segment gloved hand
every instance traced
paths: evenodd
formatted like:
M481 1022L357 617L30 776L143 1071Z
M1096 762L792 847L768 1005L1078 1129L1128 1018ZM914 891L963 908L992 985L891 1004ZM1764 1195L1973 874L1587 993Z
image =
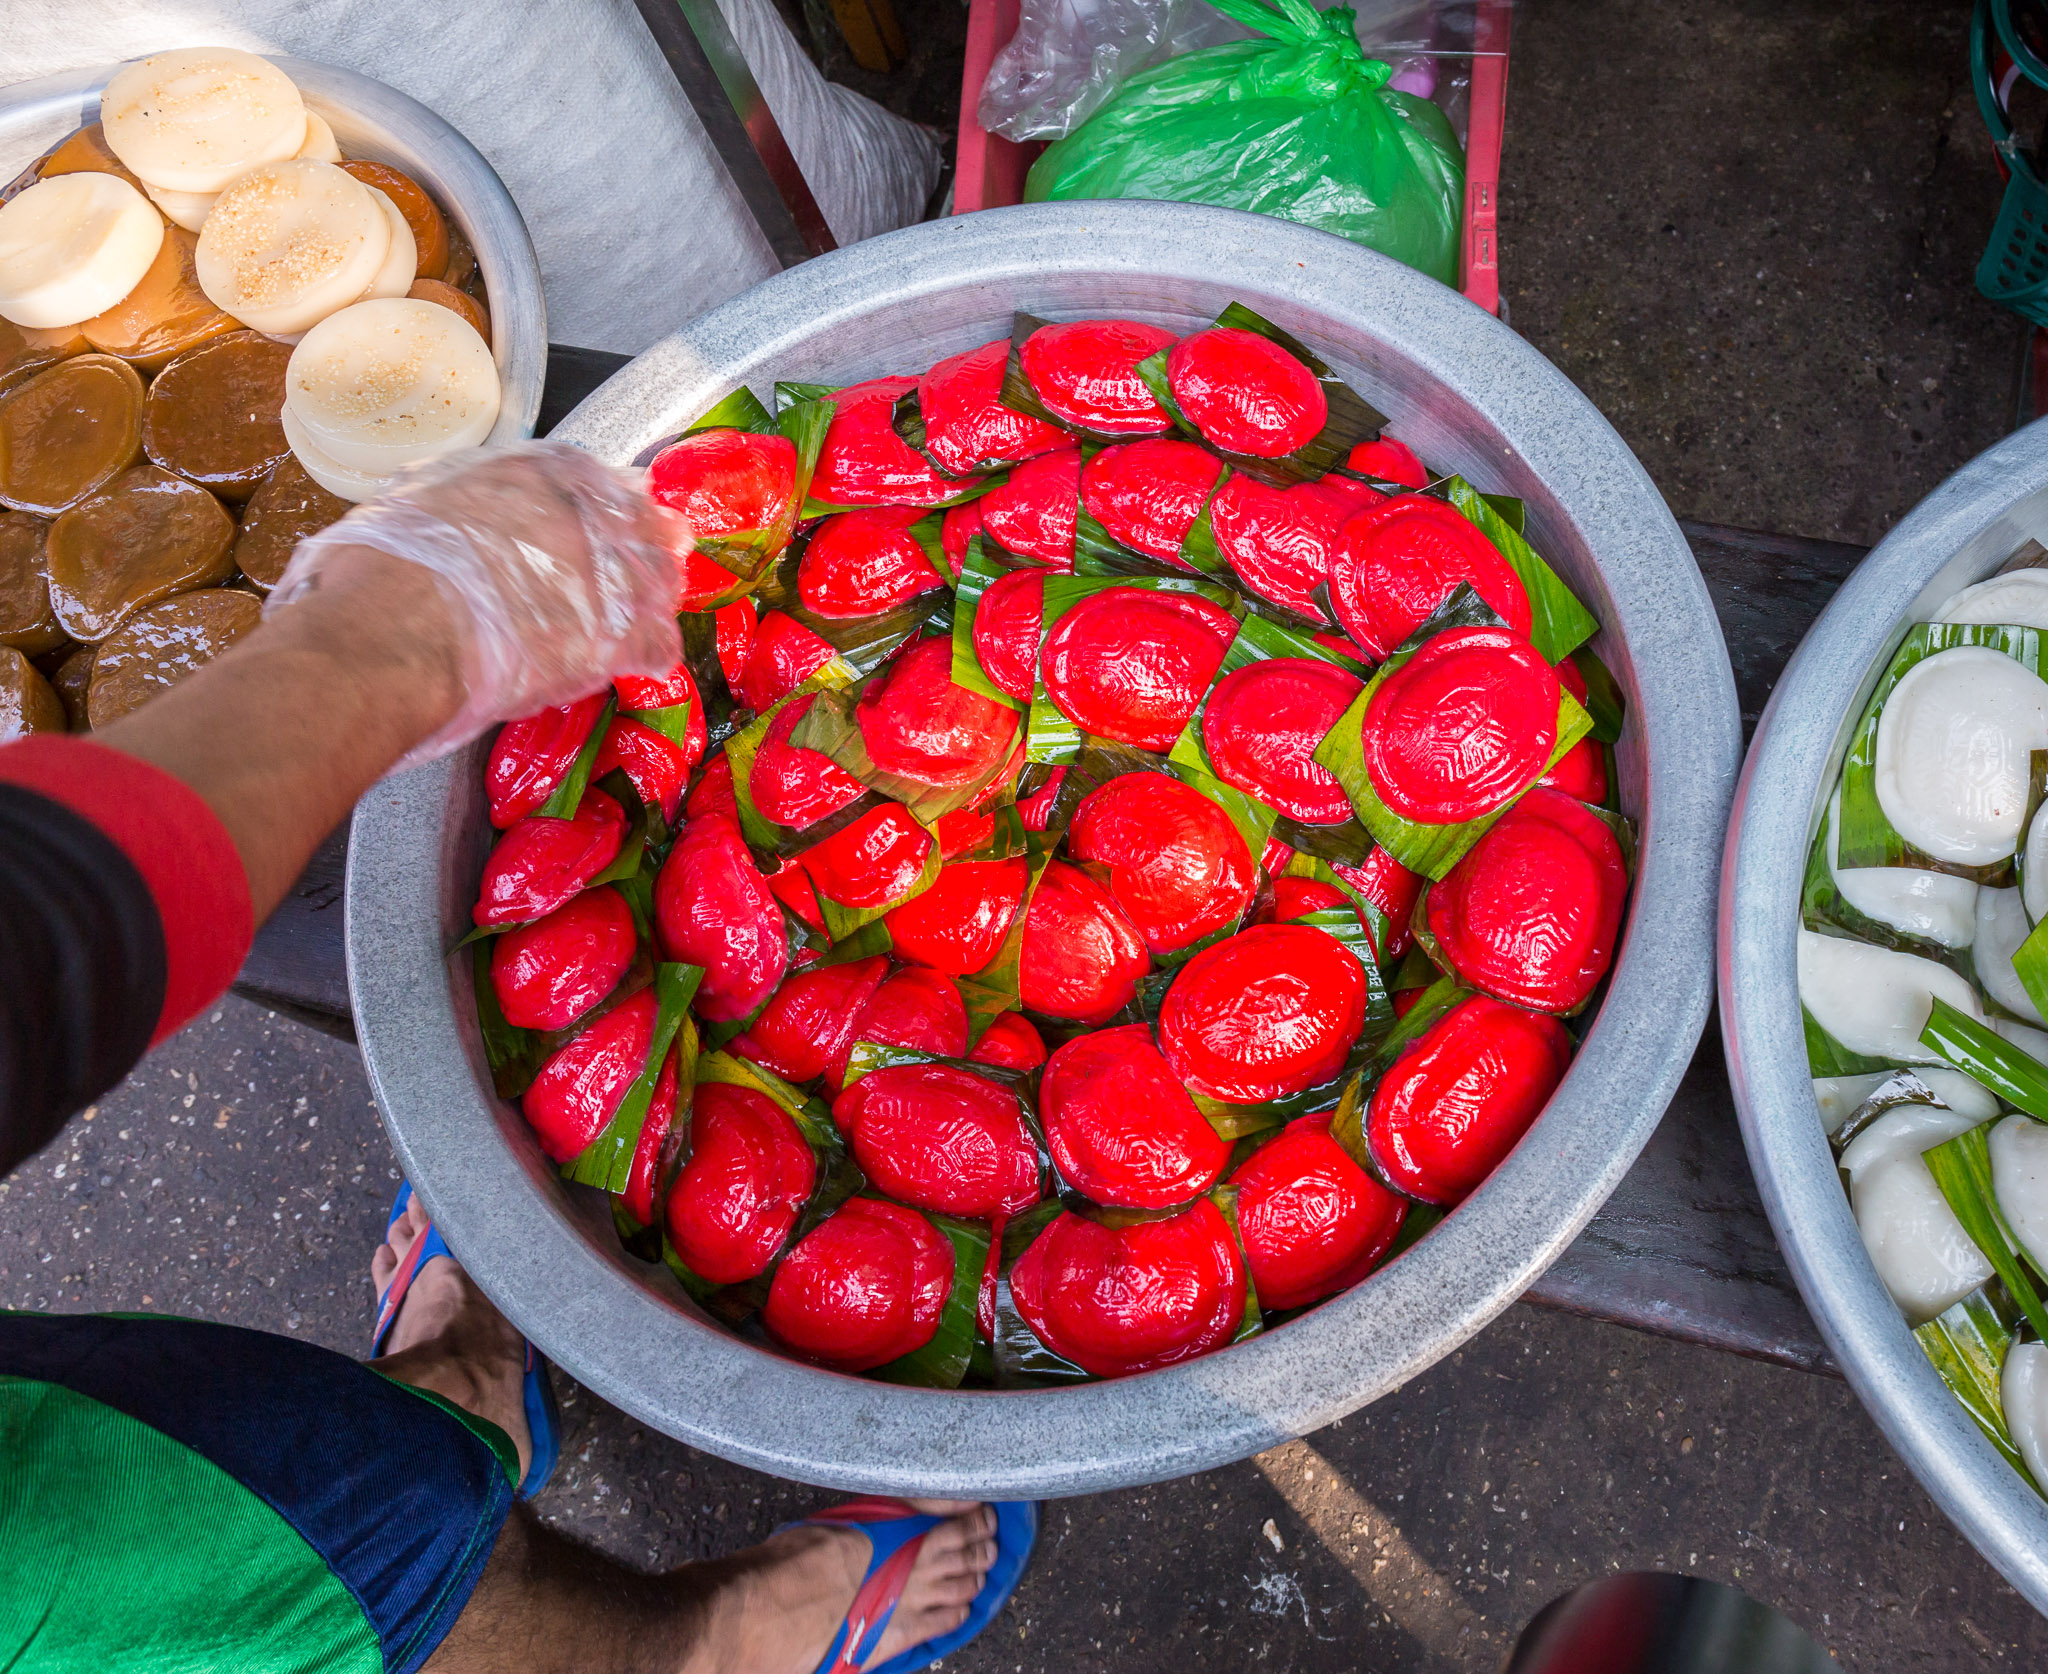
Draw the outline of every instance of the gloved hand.
M339 521L300 543L267 603L266 616L319 588L322 570L345 548L370 548L431 570L451 606L461 646L465 699L451 720L398 764L407 767L452 751L497 722L576 700L621 674L666 675L682 657L676 614L681 562L693 541L677 514L652 502L633 478L562 442L533 441L455 456L422 469L391 494L353 509Z

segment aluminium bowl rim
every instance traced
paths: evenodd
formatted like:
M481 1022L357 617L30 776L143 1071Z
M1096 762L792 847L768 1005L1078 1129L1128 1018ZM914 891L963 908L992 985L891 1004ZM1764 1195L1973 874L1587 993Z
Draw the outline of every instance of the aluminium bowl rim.
M1712 879L1740 742L1733 683L1710 600L1674 519L1637 461L1589 402L1518 336L1437 282L1323 233L1233 211L1143 202L1000 209L889 234L777 275L655 345L598 391L558 431L621 463L665 431L647 419L688 375L709 396L725 373L875 304L1059 272L1047 239L1071 268L1211 285L1220 270L1251 295L1283 295L1388 343L1492 425L1508 412L1518 448L1603 558L1599 566L1641 672L1647 811L1639 892L1606 1007L1534 1134L1460 1210L1380 1274L1279 1331L1210 1357L1127 1380L1048 1392L928 1392L845 1378L786 1361L686 1317L624 1275L623 1259L589 1245L498 1133L459 1040L438 945L440 830L452 777L476 752L385 782L360 805L351 846L347 900L350 973L366 1063L396 1148L438 1225L519 1327L596 1393L663 1431L754 1468L825 1485L902 1493L1034 1498L1158 1480L1230 1461L1338 1418L1431 1365L1501 1311L1582 1228L1646 1142L1693 1053L1711 995Z
M1718 915L1717 958L1723 1043L1744 1144L1769 1218L1805 1303L1852 1388L1914 1475L1974 1546L2037 1609L2048 1613L2048 1503L1989 1445L1922 1352L1870 1263L1818 1119L1798 1016L1795 926L1815 807L1854 694L1896 646L1903 617L1946 566L1976 542L2010 550L2031 531L2014 518L2020 500L2048 496L2048 423L2037 422L1986 451L1934 490L1860 563L1803 639L1760 720L1740 781L1727 837Z

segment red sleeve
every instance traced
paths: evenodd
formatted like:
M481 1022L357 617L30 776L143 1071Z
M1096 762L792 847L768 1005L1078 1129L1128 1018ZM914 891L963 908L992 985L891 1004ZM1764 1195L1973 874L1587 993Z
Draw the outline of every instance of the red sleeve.
M150 892L161 920L166 957L165 998L151 1044L174 1032L225 990L239 970L254 938L253 910L244 869L232 839L202 798L182 781L137 758L88 739L44 735L0 745L0 779L56 801L96 826L130 861Z

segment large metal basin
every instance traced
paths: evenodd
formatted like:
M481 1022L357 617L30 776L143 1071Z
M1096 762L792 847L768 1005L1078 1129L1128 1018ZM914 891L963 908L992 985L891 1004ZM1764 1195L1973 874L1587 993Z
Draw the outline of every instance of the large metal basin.
M1857 718L1906 629L1951 592L1991 574L2028 538L2048 538L2048 424L2037 423L1972 461L1918 506L1851 575L1797 650L1761 719L1744 768L1727 841L1719 914L1720 1016L1729 1072L1748 1155L1770 1218L1806 1303L1851 1385L1919 1480L1968 1538L2037 1608L2048 1612L2048 1504L1996 1454L1924 1356L1866 1255L1812 1096L1797 992L1795 939L1805 858Z
M468 964L444 956L465 925L488 835L475 749L378 786L358 808L346 893L350 981L371 1082L402 1162L455 1251L515 1322L578 1380L647 1423L726 1458L807 1482L874 1491L1011 1496L1065 1494L1174 1477L1233 1460L1318 1427L1401 1385L1478 1330L1520 1294L1586 1223L1645 1143L1693 1051L1710 999L1713 875L1740 742L1732 678L1706 590L1677 527L1645 473L1593 407L1523 340L1440 284L1327 235L1230 211L1145 202L1018 207L918 226L815 260L766 282L655 346L596 393L558 431L612 462L630 461L743 381L765 394L775 378L840 381L905 370L1007 333L1014 308L1059 317L1130 314L1187 330L1237 298L1305 339L1343 370L1428 460L1527 500L1531 534L1607 624L1598 644L1631 702L1619 765L1624 802L1642 822L1641 875L1608 1001L1559 1093L1517 1152L1475 1196L1399 1261L1306 1318L1205 1360L1128 1380L1045 1393L933 1392L897 1388L808 1369L710 1326L673 1283L618 1252L604 1205L560 1186L516 1112L491 1095L473 1015Z

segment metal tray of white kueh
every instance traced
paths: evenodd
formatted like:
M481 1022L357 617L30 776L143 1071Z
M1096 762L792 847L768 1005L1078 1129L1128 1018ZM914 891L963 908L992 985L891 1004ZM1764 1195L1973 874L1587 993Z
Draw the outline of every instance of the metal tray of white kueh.
M379 80L344 68L283 55L266 56L298 86L307 106L327 121L345 157L382 162L415 179L460 228L474 251L489 299L493 354L502 384L501 413L488 441L504 443L533 435L547 369L547 332L538 259L519 210L494 169L462 134L422 104ZM99 94L120 65L109 64L0 87L0 184L11 180L75 129L98 120Z
M654 346L593 395L556 431L614 463L630 462L743 383L765 396L776 379L840 383L922 367L1009 332L1013 310L1054 318L1132 316L1187 331L1241 300L1323 354L1427 461L1526 502L1530 535L1605 624L1595 645L1626 691L1629 719L1618 749L1622 802L1641 823L1640 872L1609 995L1564 1083L1521 1146L1463 1206L1377 1275L1282 1328L1194 1362L1126 1379L1046 1391L930 1391L840 1376L778 1356L712 1325L665 1275L620 1251L603 1198L559 1183L516 1110L493 1095L473 1010L469 961L446 956L465 929L488 839L479 745L376 787L356 812L347 883L347 958L358 1029L374 1090L402 1163L458 1257L521 1329L586 1387L659 1429L728 1459L814 1484L901 1494L1018 1497L1070 1494L1175 1477L1237 1459L1319 1427L1401 1385L1486 1325L1564 1249L1618 1182L1654 1128L1696 1044L1711 997L1713 874L1740 746L1734 684L1707 591L1678 528L1643 469L1590 403L1522 339L1439 283L1330 235L1230 210L1143 202L1090 202L1001 209L917 226L813 260L765 282Z
M1806 636L1776 688L1749 750L1727 839L1719 914L1720 1017L1729 1073L1747 1151L1768 1213L1808 1308L1850 1384L1925 1488L1974 1545L2038 1609L2048 1612L2048 1503L1994 1451L1927 1359L1869 1260L1822 1126L1812 1090L1797 986L1796 941L1803 881L1813 833L1865 703L1905 633L1949 595L1995 571L2029 540L2048 539L2048 423L2036 423L1980 456L1935 490L1856 569Z

